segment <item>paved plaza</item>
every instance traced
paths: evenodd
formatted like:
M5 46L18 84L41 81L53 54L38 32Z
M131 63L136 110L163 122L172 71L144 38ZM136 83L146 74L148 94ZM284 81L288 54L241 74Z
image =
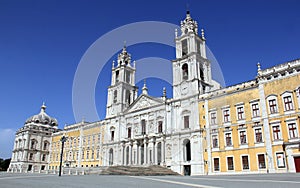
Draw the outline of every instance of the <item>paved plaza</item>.
M210 187L238 188L242 187L245 188L250 187L260 188L258 187L269 188L284 188L286 187L291 188L295 187L300 188L300 174L262 174L258 175L254 174L250 175L239 175L205 176L131 176L103 176L97 175L75 176L64 175L60 177L56 175L36 174L18 174L0 173L0 188L70 188L121 188L130 188L134 187L151 188L155 187L160 188L172 187L172 188L195 187L205 188Z

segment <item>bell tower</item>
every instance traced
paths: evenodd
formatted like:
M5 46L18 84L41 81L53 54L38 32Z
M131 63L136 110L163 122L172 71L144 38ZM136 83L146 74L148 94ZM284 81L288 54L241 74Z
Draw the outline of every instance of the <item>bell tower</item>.
M185 20L181 21L180 32L176 30L175 31L176 55L176 59L172 61L173 71L173 95L174 99L178 99L183 98L194 95L206 93L212 86L211 65L209 61L206 56L206 47L204 33L203 28L201 31L201 36L198 35L198 25L196 21L191 18L189 10L187 11Z
M110 117L115 116L124 111L136 99L137 95L137 88L135 85L135 60L132 64L131 59L131 55L127 52L125 44L122 51L118 56L117 65L115 65L115 61L113 61L112 70L111 86L109 86L108 91L107 105L106 112L106 117Z

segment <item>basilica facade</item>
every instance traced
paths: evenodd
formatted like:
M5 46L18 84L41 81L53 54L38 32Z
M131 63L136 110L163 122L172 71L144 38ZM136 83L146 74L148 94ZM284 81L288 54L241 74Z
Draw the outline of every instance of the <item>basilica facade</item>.
M299 172L300 158L299 146L300 142L299 136L300 96L300 60L291 61L268 69L262 70L258 64L257 77L251 81L224 88L217 82L212 79L211 63L206 55L206 41L203 29L199 32L197 22L191 18L188 11L186 17L180 24L180 31L175 31L176 55L175 59L171 61L173 73L173 98L167 98L165 88L162 92L162 97L154 97L149 95L146 80L139 96L138 89L135 85L135 78L136 66L125 46L112 66L111 83L108 89L106 112L106 118L96 122L82 122L65 126L63 130L52 129L51 136L43 137L49 139L50 146L47 150L47 162L43 167L37 167L30 171L38 171L45 170L54 172L58 170L61 150L61 136L68 137L64 147L63 164L65 168L81 169L94 168L102 166L139 166L162 165L184 175L195 175L231 173ZM13 171L16 163L12 161L9 171ZM28 160L31 156L24 152L23 159ZM12 159L19 159L14 156L19 150L15 148ZM16 141L20 140L17 135Z

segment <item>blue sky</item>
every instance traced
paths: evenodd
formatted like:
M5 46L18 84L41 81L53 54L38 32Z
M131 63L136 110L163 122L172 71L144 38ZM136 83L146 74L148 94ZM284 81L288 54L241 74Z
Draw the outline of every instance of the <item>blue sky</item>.
M146 1L135 0L121 1L112 0L108 1L82 0L33 1L0 0L0 84L1 88L0 97L0 157L8 158L11 154L14 132L23 125L28 117L38 113L42 102L46 102L48 114L58 119L61 128L66 124L71 124L75 122L72 107L72 84L77 67L86 50L100 37L114 29L127 24L142 21L162 21L178 25L185 16L187 2L193 18L198 21L199 27L205 29L207 44L217 59L223 73L226 85L230 85L253 79L256 74L256 62L260 62L263 69L269 67L295 59L300 58L299 50L300 38L300 24L299 1L295 0L233 1L211 0L207 1L197 0L160 1L156 0ZM154 56L172 60L175 56L174 49L159 44L140 44L128 47L133 59L140 59L145 57ZM103 70L102 77L97 83L95 95L97 110L101 119L105 116L106 94L106 87L110 82L110 62ZM147 81L150 95L160 96L162 87L168 84L155 79ZM168 96L172 94L168 85ZM154 32L160 28L152 28ZM124 42L120 41L120 48ZM174 32L170 33L174 37Z

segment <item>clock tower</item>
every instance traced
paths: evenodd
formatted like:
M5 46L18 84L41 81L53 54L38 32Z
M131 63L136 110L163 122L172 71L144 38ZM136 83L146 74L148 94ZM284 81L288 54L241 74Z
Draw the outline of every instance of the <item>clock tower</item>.
M178 99L200 94L206 93L212 87L211 66L210 62L206 56L206 47L204 33L203 28L201 31L201 36L198 35L198 25L196 21L191 18L189 10L187 12L186 17L181 23L181 27L180 32L176 31L175 30L176 53L176 59L172 61L173 71L173 95L174 99Z
M109 86L108 91L107 101L106 118L115 116L124 111L136 99L137 95L137 88L135 85L135 61L131 64L131 55L127 52L125 44L122 51L118 56L117 65L115 65L115 61L113 61L112 69L112 73L111 86Z

